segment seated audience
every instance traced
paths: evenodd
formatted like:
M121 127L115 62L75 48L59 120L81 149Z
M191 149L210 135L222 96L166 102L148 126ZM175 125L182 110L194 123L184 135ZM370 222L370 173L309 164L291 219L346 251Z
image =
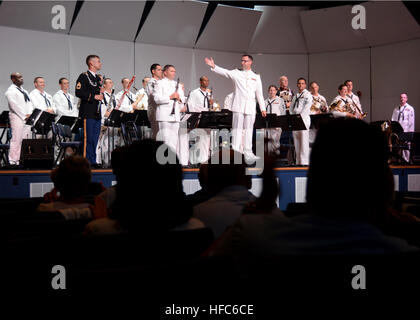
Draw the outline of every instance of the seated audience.
M51 179L54 183L54 187L53 191L45 195L44 199L52 202L46 203L41 203L37 210L45 212L59 212L67 219L96 218L106 216L106 209L104 204L99 198L94 198L94 206L86 200L86 195L94 189L98 189L97 185L92 190L91 183L91 171L89 162L85 158L78 156L72 156L63 160L58 167L51 171Z
M116 197L112 212L106 218L94 220L87 225L84 234L89 235L99 235L129 233L133 235L144 235L172 230L182 230L204 228L204 223L192 217L192 209L183 191L182 178L182 167L178 164L158 164L157 156L159 148L165 148L168 153L168 159L177 157L161 142L149 140L144 140L134 143L127 147L122 153L120 160L124 165L120 167L117 176Z
M402 239L384 234L377 226L378 222L382 221L391 202L394 188L392 174L387 162L387 151L382 139L370 126L362 121L353 119L337 119L320 128L313 146L308 174L306 198L309 208L307 213L290 219L278 214L251 214L243 215L218 243L209 255L228 255L241 258L269 257L288 254L361 254L406 252L419 250Z
M252 187L251 176L246 175L246 165L242 155L232 150L223 150L218 153L221 164L216 164L212 159L208 166L208 182L209 187L216 195L194 207L194 216L202 221L208 227L212 229L216 238L218 237L239 218L245 205L250 201L256 200L249 190ZM229 152L228 156L229 164L223 164L223 152ZM235 164L234 158L241 160L239 164Z

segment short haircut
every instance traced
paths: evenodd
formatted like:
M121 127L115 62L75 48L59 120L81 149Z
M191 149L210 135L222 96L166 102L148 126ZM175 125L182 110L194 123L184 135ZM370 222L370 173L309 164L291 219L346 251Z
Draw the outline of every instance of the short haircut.
M142 81L144 83L146 79L150 79L151 78L147 76L143 78Z
M344 85L348 86L347 85L348 83L353 81L351 80L346 80L344 83Z
M34 78L34 83L36 83L38 79L45 79L43 77L39 76L38 76Z
M163 72L166 72L170 67L171 69L171 67L175 69L176 68L172 65L168 64L169 65L165 65L163 69Z
M309 85L311 88L312 84L317 84L319 87L319 84L315 81L311 81Z
M155 64L152 64L150 68L150 72L153 73L153 70L156 70L158 66L159 66L161 65L157 63L153 63Z
M406 92L402 92L401 94L400 92L400 95L404 95L403 94L407 96L408 99L408 94Z
M342 85L339 85L338 89L340 92L343 88L344 87L348 88L347 87L345 84L340 84Z
M104 84L105 84L107 80L111 80L112 82L112 79L107 77L107 78L104 79Z
M208 77L206 76L201 76L199 79L200 82L204 80L204 78L208 79Z
M126 77L124 77L121 79L121 83L123 83L125 79L126 79L130 80Z
M252 61L253 61L253 57L251 55L247 54L243 54L242 57L247 57Z
M17 77L17 73L13 73L10 75L10 79L12 80L16 78Z
M91 59L96 58L98 58L99 60L100 57L96 55L88 55L86 58L86 64L89 68L89 63Z
M268 92L271 88L275 88L277 92L278 88L274 85L269 85L268 90Z
M301 80L303 80L305 83L306 85L306 79L302 77L301 77L297 79L297 83Z
M65 80L69 80L67 78L63 77L59 79L59 84L62 84L62 81Z

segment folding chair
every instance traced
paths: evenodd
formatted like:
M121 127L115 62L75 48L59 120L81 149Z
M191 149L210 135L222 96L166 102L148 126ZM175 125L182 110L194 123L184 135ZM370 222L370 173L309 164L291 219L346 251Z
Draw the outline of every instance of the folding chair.
M52 129L53 133L56 143L59 148L59 151L56 159L55 160L54 165L57 165L65 156L65 150L70 147L79 151L82 143L81 141L71 141L72 137L72 132L70 127L62 124L52 123Z

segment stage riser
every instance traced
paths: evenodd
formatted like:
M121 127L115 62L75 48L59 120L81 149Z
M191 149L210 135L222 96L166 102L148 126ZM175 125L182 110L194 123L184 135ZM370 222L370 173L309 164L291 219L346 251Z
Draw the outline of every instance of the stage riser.
M52 188L52 184L49 171L22 171L16 172L0 171L0 198L16 198L39 197ZM307 169L299 168L294 169L290 168L286 169L280 169L276 169L275 173L278 179L280 186L281 197L278 202L280 208L284 210L289 202L304 202L306 189L306 179ZM420 168L394 168L393 170L396 191L420 191ZM197 176L197 170L188 170L184 172L184 190L187 194L192 193L200 189L200 187ZM92 180L96 182L102 182L105 187L111 187L115 182L115 178L111 171L104 170L102 171L94 171L92 175ZM252 181L253 182L251 192L258 196L261 191L262 181L258 176L253 176Z

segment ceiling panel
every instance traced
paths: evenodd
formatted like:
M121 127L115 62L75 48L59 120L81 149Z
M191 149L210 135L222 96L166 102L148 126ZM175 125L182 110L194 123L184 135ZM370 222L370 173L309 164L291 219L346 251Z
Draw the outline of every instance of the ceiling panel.
M134 41L146 1L85 1L83 4L71 30L70 34L75 35L79 35L107 39L117 40Z
M184 47L193 48L207 7L207 3L195 1L157 1L153 6L136 40L136 41L144 43Z
M262 13L261 11L218 5L197 43L195 48L215 50L220 50L232 52L245 52L247 51L254 32Z

